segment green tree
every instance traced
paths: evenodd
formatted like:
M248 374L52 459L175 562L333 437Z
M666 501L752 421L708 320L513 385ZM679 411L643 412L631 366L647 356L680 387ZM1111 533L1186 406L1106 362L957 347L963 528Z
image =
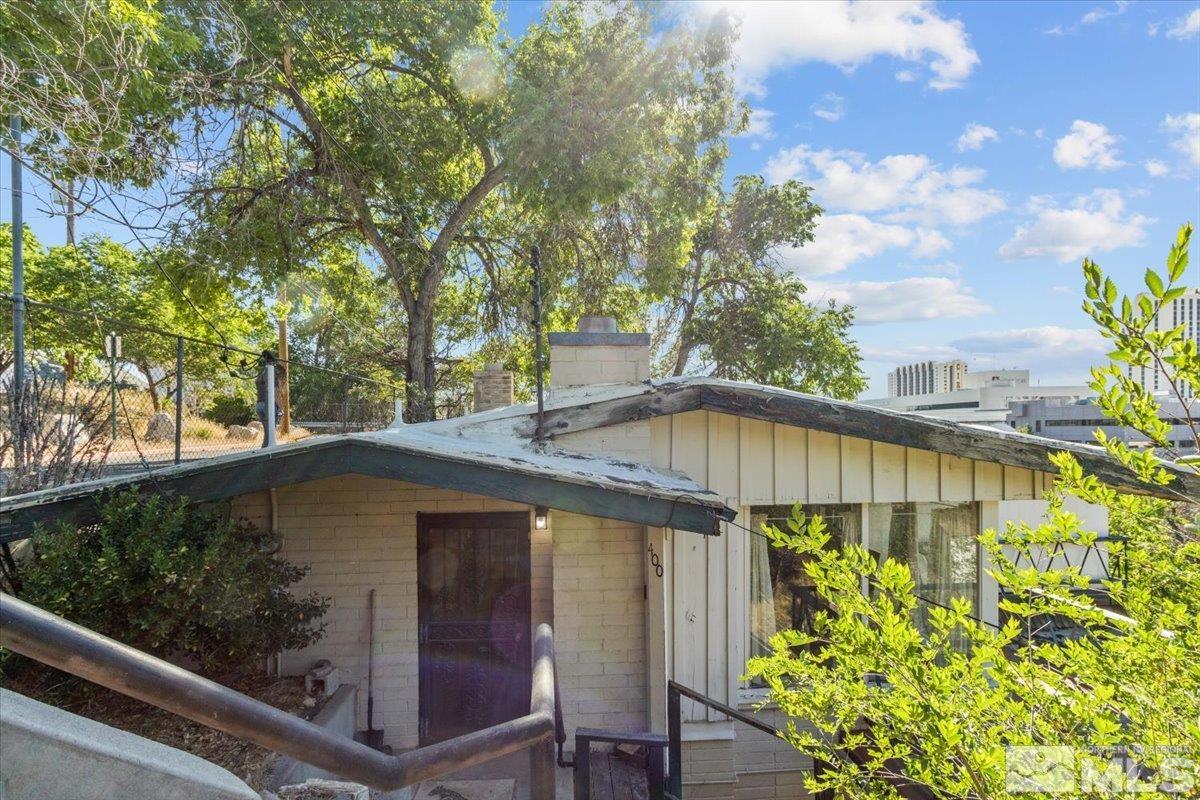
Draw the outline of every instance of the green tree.
M1040 525L1013 524L980 538L1002 592L1003 625L996 629L973 618L969 599L926 609L930 627L924 632L914 620L922 604L908 567L892 558L880 563L859 544L830 549L825 523L796 509L786 531L766 530L774 544L806 555L808 573L828 608L817 616L813 632L784 631L772 638L772 654L751 660L747 672L767 683L769 698L790 718L786 740L827 767L807 781L810 791L831 790L841 797L896 798L903 783L923 783L938 797L1001 798L1021 793L1011 780L1032 766L1006 747L1069 747L1069 774L1082 777L1073 796L1109 796L1108 779L1124 780L1108 763L1115 747L1137 745L1134 756L1146 769L1138 792L1152 797L1195 793L1200 783L1200 532L1194 505L1119 493L1085 474L1070 453L1050 456L1059 472L1046 520ZM1195 345L1181 340L1182 327L1157 333L1147 321L1161 304L1180 295L1191 228L1185 225L1171 251L1165 274L1148 270L1145 293L1125 298L1092 261L1085 262L1087 309L1114 345L1114 362L1159 365L1171 385L1188 397L1200 389ZM1089 577L1053 558L1065 546L1091 546L1098 540L1064 504L1071 497L1106 509L1111 530L1122 542L1109 543L1110 557L1124 563L1124 577L1103 582L1112 607L1104 608L1083 592ZM1105 409L1165 446L1157 403L1123 379L1119 368L1103 368L1095 373ZM1154 453L1133 451L1122 442L1100 436L1103 446L1147 485L1171 488L1174 473ZM1039 638L1036 631L1050 618L1072 625L1078 635L1064 640ZM1119 793L1136 791L1121 783Z
M253 44L243 55L247 75L267 77L230 81L212 102L238 121L225 157L217 161L195 193L195 214L215 223L212 242L226 242L225 257L231 264L246 263L248 253L278 255L281 241L302 237L291 255L300 259L322 242L341 237L368 252L393 285L406 318L405 372L409 418L424 419L432 414L437 306L446 280L467 255L462 237L494 204L509 198L548 214L578 213L616 197L631 184L641 158L654 147L680 88L690 82L690 58L683 41L652 37L648 11L634 4L613 4L600 14L579 3L556 4L515 43L502 38L490 2L404 6L402 12L381 4L286 5L266 1L238 4L235 13ZM207 3L192 3L198 20Z
M27 231L25 237L26 291L32 299L72 310L70 314L30 305L27 327L29 352L65 364L68 353L80 355L94 362L103 357L103 337L112 329L122 336L122 359L135 367L145 380L153 411L159 411L166 392L175 384L176 343L174 336L139 330L138 325L200 339L213 339L212 320L219 318L226 345L248 348L267 330L265 309L254 298L238 296L226 283L191 281L190 260L181 250L133 250L104 236L87 236L78 244L46 248ZM228 371L228 354L221 348L188 344L186 366L190 379L199 382L215 379ZM11 282L11 225L0 225L0 278ZM11 341L11 314L0 321L6 341ZM108 322L104 318L131 324L125 326ZM11 362L11 354L1 358Z

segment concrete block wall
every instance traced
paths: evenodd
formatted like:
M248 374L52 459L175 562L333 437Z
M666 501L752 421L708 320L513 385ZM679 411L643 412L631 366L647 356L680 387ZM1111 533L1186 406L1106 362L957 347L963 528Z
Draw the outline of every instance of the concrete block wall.
M808 797L803 781L811 769L811 760L794 749L786 741L738 723L733 723L730 738L692 740L683 742L683 771L684 795L688 798L702 798L706 800L795 800ZM755 715L781 729L786 723L778 711L764 710Z
M579 726L634 731L648 729L648 697L646 683L646 647L643 554L643 531L641 526L560 512L552 512L554 597L557 660L568 741L573 743L574 729Z
M324 638L308 648L284 654L283 663L286 674L304 674L318 659L329 658L340 670L343 683L359 683L358 727L365 728L368 590L376 588L375 697L376 725L385 728L385 742L401 749L418 745L418 638L416 513L529 510L528 506L459 492L358 475L345 475L279 489L277 493L283 558L312 568L295 590L331 597ZM531 623L553 622L551 531L531 531ZM264 492L237 498L230 509L234 517L245 518L264 528L269 522L269 500Z
M647 337L644 344L639 337L626 345L555 344L557 336L586 336L586 334L550 334L551 348L550 385L551 389L600 384L631 383L641 382L650 379L648 337L644 334L617 334L618 336Z

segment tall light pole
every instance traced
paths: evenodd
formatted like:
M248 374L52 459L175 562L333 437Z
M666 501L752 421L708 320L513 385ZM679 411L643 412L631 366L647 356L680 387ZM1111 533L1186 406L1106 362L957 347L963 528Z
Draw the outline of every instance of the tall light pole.
M14 370L13 391L19 405L23 402L25 359L24 333L25 307L23 264L23 219L22 196L22 169L20 159L21 120L17 114L10 114L9 121L11 144L10 158L11 166L12 230L12 262L13 282L12 289L13 299Z

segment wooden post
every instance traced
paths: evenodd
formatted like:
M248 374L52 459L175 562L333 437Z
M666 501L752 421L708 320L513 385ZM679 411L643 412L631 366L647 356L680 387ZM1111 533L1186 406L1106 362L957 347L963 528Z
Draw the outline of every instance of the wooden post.
M668 713L668 782L670 794L677 799L682 797L682 758L681 737L682 731L681 708L681 699L679 691L673 685L669 685L667 699Z
M281 311L278 322L278 358L280 362L279 368L283 370L283 379L277 400L282 413L278 430L279 434L285 436L290 433L290 369L288 343L287 298L287 288L285 283L280 286L279 301Z

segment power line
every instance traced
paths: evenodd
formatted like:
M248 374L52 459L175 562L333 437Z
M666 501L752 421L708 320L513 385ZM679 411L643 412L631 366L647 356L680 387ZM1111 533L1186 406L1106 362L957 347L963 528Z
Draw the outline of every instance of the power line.
M229 344L214 342L145 325L102 315L94 311L94 301L89 295L89 301L93 306L91 313L51 303L26 298L26 304L51 310L61 313L92 318L98 322L170 338L253 357L257 359L261 353L236 347ZM330 374L387 387L398 392L402 387L397 384L353 373L349 373L317 365L291 359L278 361L287 365L324 372ZM5 293L0 293L0 299L13 303L14 297Z

